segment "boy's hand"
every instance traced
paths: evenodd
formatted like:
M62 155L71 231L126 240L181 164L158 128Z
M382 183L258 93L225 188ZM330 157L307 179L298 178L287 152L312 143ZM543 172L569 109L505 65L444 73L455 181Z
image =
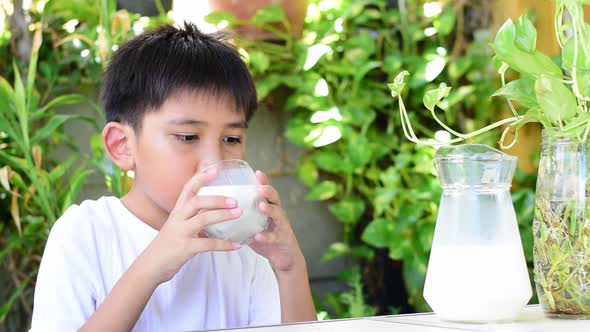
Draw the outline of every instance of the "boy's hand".
M156 281L160 283L170 280L188 260L199 253L207 251L228 251L238 249L240 244L222 240L205 238L199 235L206 226L217 223L238 218L242 214L242 210L237 207L237 202L231 198L220 196L197 196L198 190L216 176L214 170L209 173L200 172L187 182L177 200L176 205L169 215L167 220L155 238L141 255L150 265Z
M265 198L268 202L261 202L258 207L262 213L269 216L269 223L266 231L256 235L255 240L249 245L254 251L268 259L277 273L282 273L289 272L297 268L301 268L305 269L305 263L304 258L289 221L285 212L281 206L280 197L278 193L269 183L268 179L264 173L260 171L256 171L256 176L260 184L259 191L260 195Z

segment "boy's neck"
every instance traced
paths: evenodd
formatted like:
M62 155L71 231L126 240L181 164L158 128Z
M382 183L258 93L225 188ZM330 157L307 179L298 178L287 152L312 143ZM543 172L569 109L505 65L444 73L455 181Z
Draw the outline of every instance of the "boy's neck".
M169 214L164 210L157 206L153 201L134 186L126 195L120 199L127 209L143 222L154 229L159 231L166 221Z

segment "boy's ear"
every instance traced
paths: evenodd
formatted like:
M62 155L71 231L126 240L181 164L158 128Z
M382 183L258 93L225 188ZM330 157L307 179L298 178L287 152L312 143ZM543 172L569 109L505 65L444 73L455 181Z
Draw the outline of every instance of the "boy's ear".
M103 143L105 151L114 164L124 170L128 170L133 169L135 165L133 143L133 130L129 125L116 122L110 122L105 125L102 134Z

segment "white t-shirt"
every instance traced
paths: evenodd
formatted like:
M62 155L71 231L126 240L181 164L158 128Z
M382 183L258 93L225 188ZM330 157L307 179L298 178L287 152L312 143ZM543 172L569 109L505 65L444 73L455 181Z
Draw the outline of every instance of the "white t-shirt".
M135 259L154 238L158 232L134 216L116 197L104 197L94 201L86 201L81 204L70 207L52 228L43 256L36 284L31 332L75 331L91 316ZM170 281L159 285L148 302L133 331L190 331L276 324L280 323L280 301L277 281L268 261L251 250L247 245L238 250L229 252L208 252L199 254L188 261Z

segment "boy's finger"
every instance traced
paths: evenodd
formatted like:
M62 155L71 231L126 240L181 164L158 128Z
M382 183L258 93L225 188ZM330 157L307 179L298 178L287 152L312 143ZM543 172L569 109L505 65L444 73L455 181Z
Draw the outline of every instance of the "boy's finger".
M271 232L266 231L256 234L255 239L255 241L262 244L266 244L271 245L276 243L278 238L277 235Z
M197 193L199 189L214 178L216 174L216 169L211 169L206 171L196 173L184 186L177 200L176 207L180 207L187 203L187 201Z
M193 252L196 254L201 252L212 251L230 251L238 249L242 246L238 243L224 240L204 238L199 238L194 240L193 244Z
M258 169L255 173L256 177L258 181L261 185L268 185L269 183L268 178L265 173L259 170Z
M279 206L281 205L280 196L277 190L273 187L269 185L263 185L258 188L258 190L261 196L265 198L270 204L278 205Z
M242 208L234 208L232 209L221 209L209 210L203 211L187 220L186 227L188 232L192 234L197 234L204 228L210 225L236 219L240 217L242 213Z
M258 205L259 210L264 214L271 218L275 223L278 223L287 222L286 214L285 214L283 209L277 205L269 204L265 202L260 202Z
M185 219L189 219L198 214L199 211L203 209L226 209L233 208L237 207L237 202L234 198L222 196L210 196L202 195L204 196L195 195L190 197L187 203L186 203L180 208L181 212L180 216Z

